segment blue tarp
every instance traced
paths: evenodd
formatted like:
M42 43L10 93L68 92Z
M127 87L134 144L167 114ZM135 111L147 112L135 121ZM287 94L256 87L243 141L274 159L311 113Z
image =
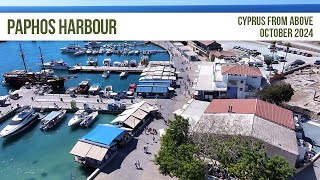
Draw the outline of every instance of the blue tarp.
M119 136L123 134L124 134L125 130L121 129L115 127L99 124L91 131L87 134L80 139L82 139L93 142L103 144L109 146L110 146L113 141Z
M167 93L168 91L168 87L164 86L155 86L152 88L152 92L155 93Z
M170 87L171 84L167 82L143 82L141 83L140 81L139 85L146 86L165 86Z
M138 93L142 93L140 92L147 93L152 92L152 86L139 86L138 84L136 91Z
M140 83L172 83L172 80L142 80L140 81L138 82Z

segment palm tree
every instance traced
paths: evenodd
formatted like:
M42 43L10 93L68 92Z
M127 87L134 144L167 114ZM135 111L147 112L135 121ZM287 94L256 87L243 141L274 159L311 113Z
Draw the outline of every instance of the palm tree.
M283 73L285 65L285 63L287 60L286 61L287 57L287 54L289 50L289 49L291 46L292 45L288 42L283 45L286 47L286 51L285 60L283 64L283 66L282 73Z

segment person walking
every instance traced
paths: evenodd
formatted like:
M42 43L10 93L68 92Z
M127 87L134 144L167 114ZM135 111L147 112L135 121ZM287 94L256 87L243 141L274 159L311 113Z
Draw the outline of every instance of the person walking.
M140 163L138 159L137 164L137 166L140 170L141 168Z

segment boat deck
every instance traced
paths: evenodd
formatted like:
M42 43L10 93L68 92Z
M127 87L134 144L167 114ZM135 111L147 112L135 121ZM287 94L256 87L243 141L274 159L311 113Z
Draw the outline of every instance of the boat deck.
M119 73L126 71L129 73L142 73L142 71L146 68L144 67L121 67L103 66L86 66L76 65L75 67L74 65L72 69L69 69L69 71L80 72L102 72L107 71Z

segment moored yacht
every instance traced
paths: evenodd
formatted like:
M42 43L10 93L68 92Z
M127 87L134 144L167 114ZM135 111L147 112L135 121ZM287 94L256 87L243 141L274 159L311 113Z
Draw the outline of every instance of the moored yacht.
M110 75L110 71L105 71L107 72L103 72L102 77L104 78L108 78Z
M50 62L43 63L43 68L48 69L60 69L58 70L68 69L71 67L61 59L59 60L53 60Z
M124 78L128 76L130 74L126 71L122 72L121 72L119 76L121 77L119 78Z
M67 46L59 49L62 50L60 51L67 53L74 53L78 51L79 49L80 51L80 46L75 44L71 44Z
M73 54L76 56L82 55L86 53L85 50L79 50Z
M70 120L69 119L68 126L76 126L78 125L83 121L87 119L88 119L88 114L89 113L85 112L85 110L78 110Z
M87 119L83 120L80 124L81 127L89 127L91 123L93 123L95 119L98 115L98 111L95 111L89 114Z
M105 58L103 61L102 65L105 66L111 66L111 58Z
M87 66L97 66L98 64L98 60L96 58L90 57L89 57L86 63Z
M30 106L21 112L17 114L13 117L11 121L0 133L0 137L9 137L17 134L20 132L21 132L34 123L38 118L38 113L35 112L33 108L33 107Z

